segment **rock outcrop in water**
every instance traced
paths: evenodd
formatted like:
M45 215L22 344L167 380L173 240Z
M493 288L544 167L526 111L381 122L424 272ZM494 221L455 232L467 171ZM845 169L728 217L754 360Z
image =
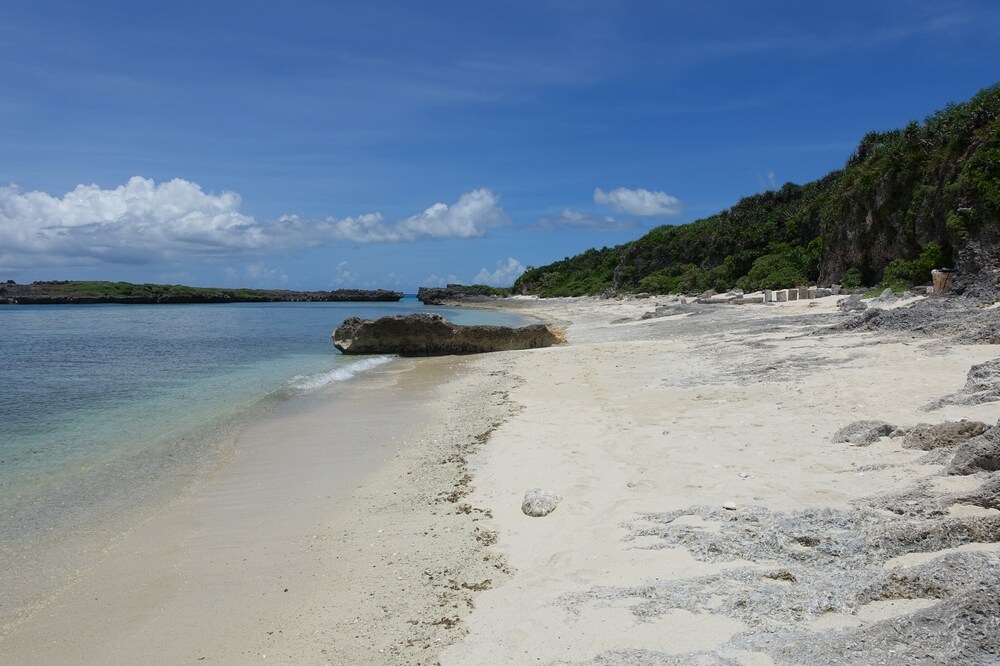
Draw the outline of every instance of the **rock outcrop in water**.
M452 324L439 315L430 313L419 313L406 316L385 317L375 320L364 320L354 316L347 319L332 333L334 346L344 354L398 354L402 356L424 356L464 354L548 347L565 341L561 331L549 326L538 324L517 328L485 325L467 326Z
M453 303L459 303L494 300L501 297L502 289L493 288L485 285L471 285L449 284L445 287L419 287L416 298L426 305L445 305Z
M323 292L306 292L309 293L316 293L322 300L340 302L397 302L403 298L403 292L380 289L372 290L350 289L339 289L329 292L327 296L322 296Z

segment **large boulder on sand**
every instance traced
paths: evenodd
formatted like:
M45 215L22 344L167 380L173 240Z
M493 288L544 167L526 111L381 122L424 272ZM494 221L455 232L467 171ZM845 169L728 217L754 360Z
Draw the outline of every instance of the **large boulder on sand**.
M529 349L550 346L565 341L562 333L556 328L538 324L518 328L480 325L472 326L456 325L433 313L418 313L407 316L392 316L369 321L354 317L347 318L332 334L334 346L344 354L397 354L403 356L426 356L460 354Z
M966 441L959 446L954 457L945 470L946 474L953 475L968 475L983 471L992 472L1000 470L1000 422L981 434Z
M987 424L976 421L963 421L957 422L949 422L937 424L918 424L907 432L902 443L903 448L923 450L933 450L939 448L957 446L970 439L984 433L988 428Z

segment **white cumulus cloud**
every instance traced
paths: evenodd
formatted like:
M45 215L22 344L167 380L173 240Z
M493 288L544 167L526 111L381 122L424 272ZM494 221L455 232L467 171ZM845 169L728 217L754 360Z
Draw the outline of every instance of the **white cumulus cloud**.
M399 235L401 240L412 240L422 236L437 237L469 238L483 236L488 228L506 225L509 220L500 207L498 197L487 189L479 189L461 195L458 201L450 207L440 203L434 205L419 214L400 221L395 225L394 232Z
M335 285L354 284L358 282L358 275L349 269L349 263L346 261L340 261L335 267L332 283Z
M758 173L756 174L757 181L760 187L765 190L774 190L778 189L778 185L776 175L773 171L768 171L764 174Z
M544 229L567 228L581 228L602 231L618 231L636 229L639 225L631 220L623 220L607 215L595 215L572 209L566 208L558 213L540 218L534 227Z
M457 276L453 274L449 274L445 277L435 274L431 274L424 279L421 283L423 286L434 287L444 287L448 284L452 284L461 283L461 279Z
M0 267L66 263L71 260L92 263L148 263L185 257L229 256L264 251L316 246L335 241L363 243L415 241L424 238L469 238L482 236L491 228L509 223L496 195L485 188L462 194L452 206L438 202L421 213L390 224L377 212L354 217L308 220L289 214L272 221L260 220L240 211L241 197L233 192L205 193L198 184L179 179L159 183L137 176L117 188L103 189L95 185L81 185L60 197L37 191L21 192L15 185L0 187Z
M661 191L651 191L641 188L637 189L619 188L607 192L598 187L594 190L593 199L595 203L609 206L614 210L621 213L643 217L650 216L669 216L681 214L684 205L678 198Z
M235 286L268 286L276 284L287 284L289 276L279 267L268 267L262 262L256 262L239 267L227 266L222 270L228 284Z
M473 279L473 283L478 284L485 284L493 286L509 286L527 269L519 261L513 258L508 258L506 262L498 261L496 270L492 272L483 267Z

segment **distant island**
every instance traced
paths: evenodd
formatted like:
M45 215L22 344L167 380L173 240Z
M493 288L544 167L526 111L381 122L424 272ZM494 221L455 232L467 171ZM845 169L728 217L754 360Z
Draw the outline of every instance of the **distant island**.
M98 281L38 281L23 285L9 280L0 284L0 304L40 305L59 304L95 304L106 303L129 304L181 304L204 303L277 302L397 302L403 297L403 292L384 290L341 289L332 291L302 291L259 289L235 289L158 284Z

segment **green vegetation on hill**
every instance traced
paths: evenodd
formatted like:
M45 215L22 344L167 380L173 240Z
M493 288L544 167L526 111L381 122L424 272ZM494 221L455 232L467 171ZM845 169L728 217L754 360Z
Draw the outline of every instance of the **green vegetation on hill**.
M159 284L98 281L37 281L27 285L20 285L11 280L0 284L0 304L68 304L113 303L148 304L161 303L209 303L276 302L355 301L399 301L403 296L402 292L383 290L340 289L333 291L316 291L306 292L282 290L199 287Z
M443 289L453 292L457 294L502 297L508 296L512 293L510 287L498 287L482 284L463 285L459 284L449 284Z
M995 84L964 104L952 104L920 123L912 122L902 129L865 134L843 168L806 185L786 184L781 189L748 196L726 211L684 225L656 227L637 240L614 248L593 249L542 267L530 267L514 284L514 292L553 296L597 294L611 290L628 292L687 293L738 287L747 290L788 287L807 282L892 286L895 290L929 281L930 268L955 265L970 276L981 276L1000 266L1000 84Z
M613 248L591 249L574 257L568 257L545 267L535 268L529 267L514 284L513 289L515 293L539 294L547 297L597 294L610 289L613 282L615 269L619 265L625 246L620 246Z
M52 291L73 295L115 299L139 298L144 299L178 299L197 298L242 299L266 299L269 295L268 290L241 289L229 289L205 287L193 287L181 285L169 285L145 283L139 284L123 282L89 281L46 282L46 287Z

